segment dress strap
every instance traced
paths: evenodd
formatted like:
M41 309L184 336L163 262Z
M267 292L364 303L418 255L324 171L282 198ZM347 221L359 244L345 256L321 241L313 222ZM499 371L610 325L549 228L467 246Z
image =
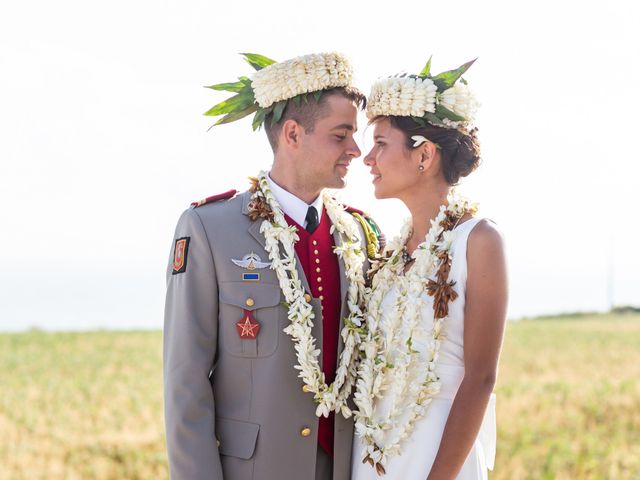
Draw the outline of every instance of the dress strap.
M457 282L460 290L459 294L464 294L467 272L467 264L466 257L468 237L473 229L483 218L479 217L474 217L457 226L454 230L455 234L455 238L453 242L451 251L453 258L450 276L449 278Z

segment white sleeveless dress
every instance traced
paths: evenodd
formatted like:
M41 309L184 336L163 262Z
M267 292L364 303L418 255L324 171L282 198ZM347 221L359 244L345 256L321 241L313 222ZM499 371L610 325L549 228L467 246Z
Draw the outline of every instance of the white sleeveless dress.
M426 480L435 459L454 398L464 375L464 348L463 344L465 293L467 274L467 263L466 259L467 241L470 232L481 219L472 218L453 229L456 234L451 249L452 261L450 279L456 282L453 288L458 294L458 298L449 304L449 315L442 327L446 338L441 344L436 370L440 378L441 386L440 392L429 405L424 416L418 420L410 438L404 443L400 454L389 458L385 465L386 474L381 478L370 465L362 463L365 447L359 437L354 436L351 480ZM488 469L492 469L495 456L496 431L495 418L495 396L492 395L478 436L461 470L456 478L460 480L488 479ZM398 297L398 289L394 285L385 296L382 302L382 315L391 310ZM422 321L433 323L433 298L424 293L425 306L422 312ZM384 397L375 401L376 411L388 410L390 398ZM428 338L414 338L414 348L420 352L425 352ZM423 330L430 333L430 327Z

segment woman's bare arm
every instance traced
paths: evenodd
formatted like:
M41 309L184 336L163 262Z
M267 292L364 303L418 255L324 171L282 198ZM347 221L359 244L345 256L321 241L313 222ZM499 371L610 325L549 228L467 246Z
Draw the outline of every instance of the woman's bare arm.
M498 360L501 348L506 318L508 292L506 263L502 236L491 222L483 220L472 230L468 240L467 253L468 274L466 286L464 332L464 355L465 375L454 401L446 424L440 446L427 480L454 479L462 467L476 438L482 422L488 402L496 381Z

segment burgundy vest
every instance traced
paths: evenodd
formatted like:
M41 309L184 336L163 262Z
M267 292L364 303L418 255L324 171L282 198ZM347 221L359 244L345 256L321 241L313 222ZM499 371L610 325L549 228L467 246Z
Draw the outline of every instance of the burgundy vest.
M330 231L332 225L324 207L319 224L315 231L311 234L285 214L288 224L296 227L299 238L295 245L295 250L310 287L312 296L321 300L323 322L322 329L323 340L321 348L322 354L322 368L327 385L334 381L337 365L341 301L339 264L337 256L333 253L334 241ZM333 456L334 424L334 412L328 418L320 417L319 422L318 441L320 445L329 455Z

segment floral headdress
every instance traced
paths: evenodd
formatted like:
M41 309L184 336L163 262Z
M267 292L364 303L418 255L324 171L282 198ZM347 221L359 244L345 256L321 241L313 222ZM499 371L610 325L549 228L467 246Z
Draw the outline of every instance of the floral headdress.
M431 57L419 75L403 74L380 79L375 82L368 99L367 116L370 120L378 116L409 116L422 126L426 123L441 127L470 129L476 110L479 105L462 76L475 61L475 59L464 64L456 69L444 72L434 76L431 75Z
M203 115L210 116L223 116L214 125L229 123L254 113L253 124L254 131L261 127L267 115L272 114L271 125L277 123L281 118L288 101L292 100L299 106L301 101L309 102L308 94L312 94L313 99L319 101L322 90L338 87L350 86L352 79L352 67L349 61L339 53L324 53L301 56L279 63L262 55L250 53L242 53L245 60L257 71L252 78L241 76L237 82L216 84L206 87L215 90L232 92L237 94L214 106Z

